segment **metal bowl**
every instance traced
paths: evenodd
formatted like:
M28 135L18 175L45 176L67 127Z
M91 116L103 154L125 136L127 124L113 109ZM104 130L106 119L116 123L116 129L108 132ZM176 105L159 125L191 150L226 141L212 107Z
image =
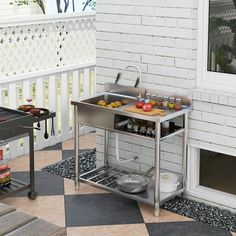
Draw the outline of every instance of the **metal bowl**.
M120 190L127 193L139 193L145 191L148 185L149 181L150 180L146 177L141 175L133 174L128 174L120 177L117 181L118 186L119 190Z

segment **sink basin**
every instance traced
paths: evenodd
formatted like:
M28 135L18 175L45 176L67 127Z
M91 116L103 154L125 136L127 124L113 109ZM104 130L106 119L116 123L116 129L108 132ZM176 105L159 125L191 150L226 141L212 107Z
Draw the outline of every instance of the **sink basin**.
M86 103L90 104L97 105L97 104L99 100L103 100L108 104L112 102L119 101L121 101L123 105L127 105L127 104L135 102L136 98L134 97L123 95L107 93L105 93L100 95L87 99L81 101L82 103Z
M78 109L77 113L78 115L78 119L80 123L86 125L90 125L97 128L103 128L110 129L110 130L114 129L115 114L119 113L123 113L123 108L127 105L135 102L136 98L136 97L111 93L105 93L100 95L99 95L80 101L72 101L71 104L76 106ZM121 101L123 105L121 107L115 108L104 107L97 105L97 104L99 100L104 100L107 104L113 102L117 101Z

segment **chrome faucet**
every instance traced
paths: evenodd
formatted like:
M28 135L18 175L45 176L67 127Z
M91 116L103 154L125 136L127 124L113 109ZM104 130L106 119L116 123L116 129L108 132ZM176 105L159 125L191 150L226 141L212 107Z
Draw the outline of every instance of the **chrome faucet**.
M141 98L142 94L142 73L139 67L135 65L131 64L133 65L129 65L125 67L125 68L122 72L122 73L118 73L115 83L117 83L120 78L122 74L124 74L124 72L126 72L128 68L135 68L139 74L139 76L135 84L135 88L138 84L139 82L140 84L140 90L139 95Z

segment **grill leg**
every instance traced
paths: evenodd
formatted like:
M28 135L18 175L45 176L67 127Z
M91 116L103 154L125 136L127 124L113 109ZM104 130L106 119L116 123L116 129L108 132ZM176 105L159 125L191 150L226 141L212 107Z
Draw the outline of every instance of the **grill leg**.
M30 190L28 194L28 197L32 200L36 199L37 195L37 192L35 190L35 178L34 161L34 139L33 130L29 132L29 154L30 170Z

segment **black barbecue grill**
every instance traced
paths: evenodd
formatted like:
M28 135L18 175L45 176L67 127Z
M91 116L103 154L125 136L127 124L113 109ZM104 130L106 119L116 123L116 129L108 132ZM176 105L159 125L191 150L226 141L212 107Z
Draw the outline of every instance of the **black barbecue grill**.
M0 107L0 146L1 146L11 141L27 136L29 136L29 146L30 176L30 185L17 180L13 179L11 185L7 187L0 188L0 199L4 198L17 192L22 191L29 188L30 190L28 194L28 197L33 200L37 197L37 193L35 190L34 162L34 135L33 130L40 128L33 127L34 123L45 120L55 117L55 112L50 112L46 115L42 116L38 118L33 116L32 114L17 110Z
M0 140L4 140L13 138L19 135L22 135L30 131L28 130L33 128L34 117L30 114L16 110L9 109L0 107L0 117L4 121L0 121Z

